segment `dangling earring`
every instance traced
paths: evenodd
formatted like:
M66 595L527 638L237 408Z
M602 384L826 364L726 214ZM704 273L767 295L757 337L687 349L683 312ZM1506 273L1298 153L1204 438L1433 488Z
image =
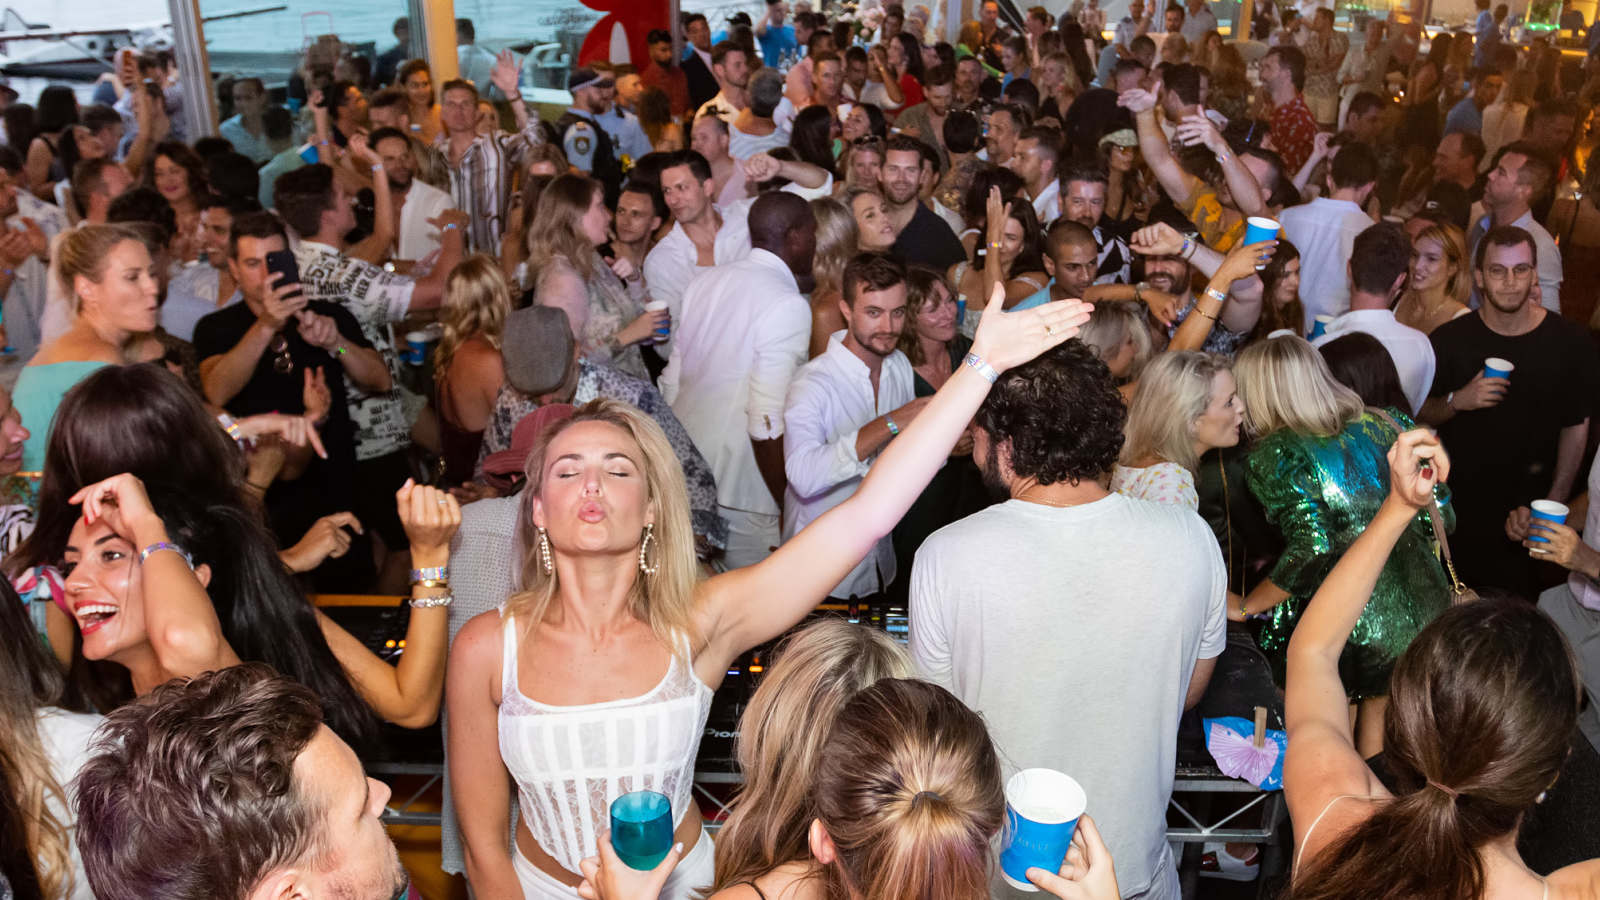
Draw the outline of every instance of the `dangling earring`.
M639 570L646 575L655 575L659 568L659 558L655 566L647 565L646 560L647 551L653 539L653 524L647 524L645 530L639 553Z
M539 541L539 551L543 570L546 575L550 575L554 572L550 544L546 530L542 527L538 529Z
M1541 804L1546 801L1547 793L1542 791L1536 798L1536 804Z

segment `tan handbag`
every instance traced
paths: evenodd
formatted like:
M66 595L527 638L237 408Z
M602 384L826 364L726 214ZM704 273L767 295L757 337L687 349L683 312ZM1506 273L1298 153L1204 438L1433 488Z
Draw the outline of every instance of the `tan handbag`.
M1427 505L1427 510L1441 558L1450 582L1451 604L1456 605L1474 602L1480 598L1477 592L1463 583L1459 578L1455 570L1442 515L1436 501ZM1368 410L1383 419L1395 429L1397 436L1405 430L1396 419L1385 410L1368 406Z

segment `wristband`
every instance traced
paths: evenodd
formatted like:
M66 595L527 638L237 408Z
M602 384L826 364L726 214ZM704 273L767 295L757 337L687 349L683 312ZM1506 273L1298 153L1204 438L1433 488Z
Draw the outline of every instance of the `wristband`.
M336 357L342 357L346 355L349 350L342 345L336 345L328 351Z
M382 172L384 169L384 165L381 161L377 163L372 164L370 168L372 173L375 174Z
M899 427L894 421L891 415L886 415L885 420L886 426L890 432L891 438L899 435L900 431Z
M1193 249L1193 242L1191 236L1186 234L1182 236L1182 245L1179 252L1180 257L1186 260L1190 259Z
M455 230L459 227L457 223L451 222L445 224L442 229L444 231L448 231Z
M964 359L964 364L974 370L992 386L998 380L999 374L994 368L981 357L974 353L969 352Z
M239 425L228 413L224 412L218 414L216 418L219 423L235 442L242 443L244 439Z
M419 568L411 570L410 575L411 583L415 584L425 580L447 580L449 576L448 566L436 566Z
M1226 303L1226 295L1207 285L1203 293L1205 297L1216 300L1220 303Z
M191 555L178 545L167 542L157 542L146 547L139 553L139 559L141 566L152 554L163 551L170 551L178 554L192 571L195 567Z
M428 608L447 607L451 605L454 599L452 594L446 594L438 597L414 598L409 601L411 608Z

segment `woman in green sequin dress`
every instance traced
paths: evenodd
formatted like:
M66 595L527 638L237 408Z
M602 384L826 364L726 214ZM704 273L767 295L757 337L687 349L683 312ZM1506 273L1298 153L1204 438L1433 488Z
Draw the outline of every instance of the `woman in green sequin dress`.
M1267 578L1242 601L1245 613L1270 615L1259 640L1281 677L1284 654L1300 613L1337 561L1373 517L1389 491L1387 453L1398 433L1383 416L1366 409L1357 395L1334 379L1318 352L1298 336L1283 336L1253 344L1240 354L1235 370L1249 425L1258 437L1247 461L1247 480L1270 522L1281 531L1287 545ZM1339 660L1340 675L1352 702L1359 702L1358 747L1369 756L1381 750L1383 705L1393 664L1420 630L1449 605L1449 590L1428 518L1421 515L1397 544ZM1387 410L1403 429L1417 427L1403 411ZM1230 617L1241 618L1240 597L1230 605ZM1448 520L1447 494L1440 489Z

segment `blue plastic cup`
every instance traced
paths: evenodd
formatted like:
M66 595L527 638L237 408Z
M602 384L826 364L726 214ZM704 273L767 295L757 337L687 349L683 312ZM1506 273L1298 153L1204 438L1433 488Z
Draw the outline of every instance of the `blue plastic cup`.
M1569 514L1569 508L1565 505L1557 502L1546 500L1537 500L1530 503L1531 519L1564 524ZM1548 543L1548 539L1539 535L1538 530L1530 530L1529 538L1530 542Z
M1484 370L1484 376L1488 378L1501 378L1508 379L1514 369L1514 364L1501 358L1490 357L1485 359Z
M674 833L670 800L663 794L653 791L636 791L622 795L610 807L611 841L618 856L624 864L635 870L646 871L654 869L666 856L673 846Z
M1312 330L1307 339L1314 340L1326 334L1328 326L1333 322L1335 317L1328 315L1319 315L1314 318Z
M1043 768L1024 769L1011 777L1005 786L1006 808L1006 824L1000 859L1002 874L1006 882L1020 891L1039 891L1038 887L1027 880L1026 873L1029 868L1037 867L1053 874L1058 872L1070 847L1078 820L1086 809L1086 792L1074 779L1058 771Z
M668 323L655 329L654 334L658 336L658 342L666 340L671 335L671 325L669 316ZM669 309L668 301L654 300L644 306L647 312L653 312Z
M1252 244L1275 239L1280 235L1281 227L1277 221L1266 217L1252 216L1247 219L1247 227L1243 241L1243 245L1247 246ZM1265 268L1266 262L1256 266L1257 271Z
M402 357L403 361L414 366L420 366L424 364L426 357L428 334L422 331L413 331L405 335L406 350Z
M964 324L964 320L967 306L967 299L965 295L960 295L956 301L956 325L959 327Z

